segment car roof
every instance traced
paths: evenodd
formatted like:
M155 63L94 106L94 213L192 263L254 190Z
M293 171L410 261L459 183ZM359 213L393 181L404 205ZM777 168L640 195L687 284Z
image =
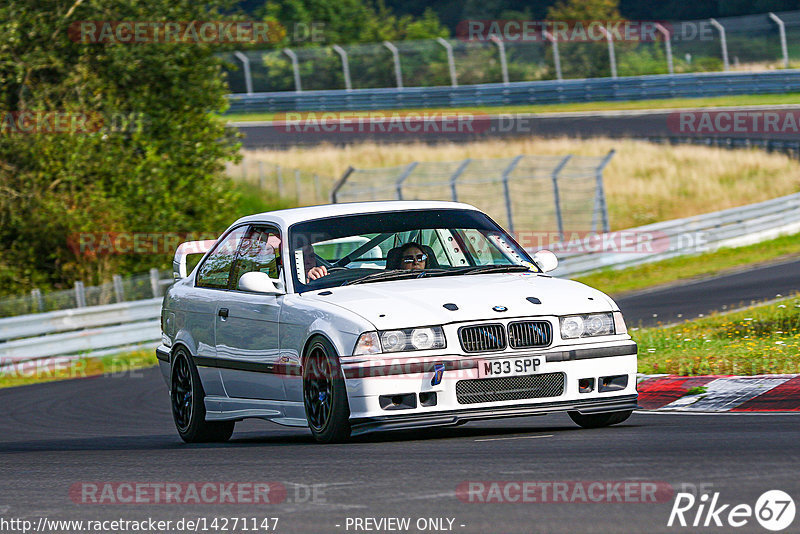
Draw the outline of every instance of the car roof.
M427 209L433 210L440 209L466 209L476 211L481 211L473 206L463 203L443 201L380 201L331 204L295 208L279 210L246 216L236 221L234 225L251 222L270 222L286 228L294 223L336 216L384 212Z

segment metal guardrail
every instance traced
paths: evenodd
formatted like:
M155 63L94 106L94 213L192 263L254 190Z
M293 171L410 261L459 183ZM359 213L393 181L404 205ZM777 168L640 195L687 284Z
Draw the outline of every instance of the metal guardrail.
M155 347L160 337L160 322L161 298L21 316L0 319L0 372L7 366L34 360L46 361L56 356L74 357L103 354L132 347ZM701 236L703 245L711 249L723 246L740 246L774 238L779 235L800 232L800 192L764 202L702 215L648 225L623 231L629 234L650 235L653 252L649 254L620 252L614 253L561 253L554 247L561 261L554 275L570 277L605 268L619 269L672 257L699 252L697 236ZM680 238L694 236L692 243Z
M800 92L800 69L759 72L745 72L633 76L621 78L603 78L502 83L456 86L390 88L293 92L276 92L227 95L230 103L229 113L306 111L343 111L490 106L677 98L686 98L746 94L775 94Z
M146 344L154 346L161 337L160 327L161 297L144 300L19 316L0 319L0 366L5 364L42 359L54 356L87 354L97 351Z
M609 252L601 251L569 253L570 248L581 249L581 243L551 245L559 257L559 266L553 273L557 276L573 277L606 268L616 270L679 256L712 251L721 247L746 245L774 238L783 235L800 232L800 192L759 203L686 218L656 223L622 231L616 234L626 234L629 239L644 237L651 251ZM618 244L620 240L611 238L605 241ZM558 252L561 246L566 252Z

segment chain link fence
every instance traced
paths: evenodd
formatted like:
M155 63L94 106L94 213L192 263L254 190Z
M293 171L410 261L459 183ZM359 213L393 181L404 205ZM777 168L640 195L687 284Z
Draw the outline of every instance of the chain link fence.
M163 296L165 288L173 282L172 270L151 269L149 273L128 277L114 275L112 281L96 286L85 286L80 280L70 289L46 292L35 289L28 295L0 299L0 317L6 317L109 304L147 299Z
M332 179L318 174L298 169L282 166L251 155L245 155L239 164L228 164L227 174L235 179L248 184L275 197L286 199L299 206L315 205L327 203L329 198Z
M501 38L481 40L455 39L440 39L287 49L252 50L223 54L229 66L226 74L232 93L258 93L265 92L448 86L529 81L738 70L766 70L788 66L800 60L800 10L725 18L660 23L655 39L633 40L568 40L549 34L532 39Z
M484 159L469 159L452 162L413 162L406 166L370 169L349 168L332 190L331 199L333 203L378 200L448 200L469 203L488 213L500 224L512 232L528 231L558 233L562 239L566 228L597 232L610 230L603 183L603 170L614 154L614 150L601 157L577 156L518 156L510 158Z

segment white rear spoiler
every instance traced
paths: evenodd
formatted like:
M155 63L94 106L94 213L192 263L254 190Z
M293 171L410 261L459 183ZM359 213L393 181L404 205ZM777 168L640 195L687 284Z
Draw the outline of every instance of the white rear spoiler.
M191 254L204 254L211 249L217 240L203 240L197 241L184 242L177 247L173 261L173 276L176 281L186 277L188 275L187 270L187 257Z

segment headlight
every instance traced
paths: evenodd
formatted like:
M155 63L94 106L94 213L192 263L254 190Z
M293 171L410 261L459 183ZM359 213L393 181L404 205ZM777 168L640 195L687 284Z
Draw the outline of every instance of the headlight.
M358 355L420 350L441 349L447 347L442 327L438 326L417 328L398 330L392 330L377 332L368 332L361 335L356 345L353 355Z
M353 351L353 355L377 354L381 352L381 348L380 341L376 332L366 332L360 336Z
M615 334L615 319L611 313L603 313L599 314L592 314L561 317L560 320L561 338L565 339L609 335Z

